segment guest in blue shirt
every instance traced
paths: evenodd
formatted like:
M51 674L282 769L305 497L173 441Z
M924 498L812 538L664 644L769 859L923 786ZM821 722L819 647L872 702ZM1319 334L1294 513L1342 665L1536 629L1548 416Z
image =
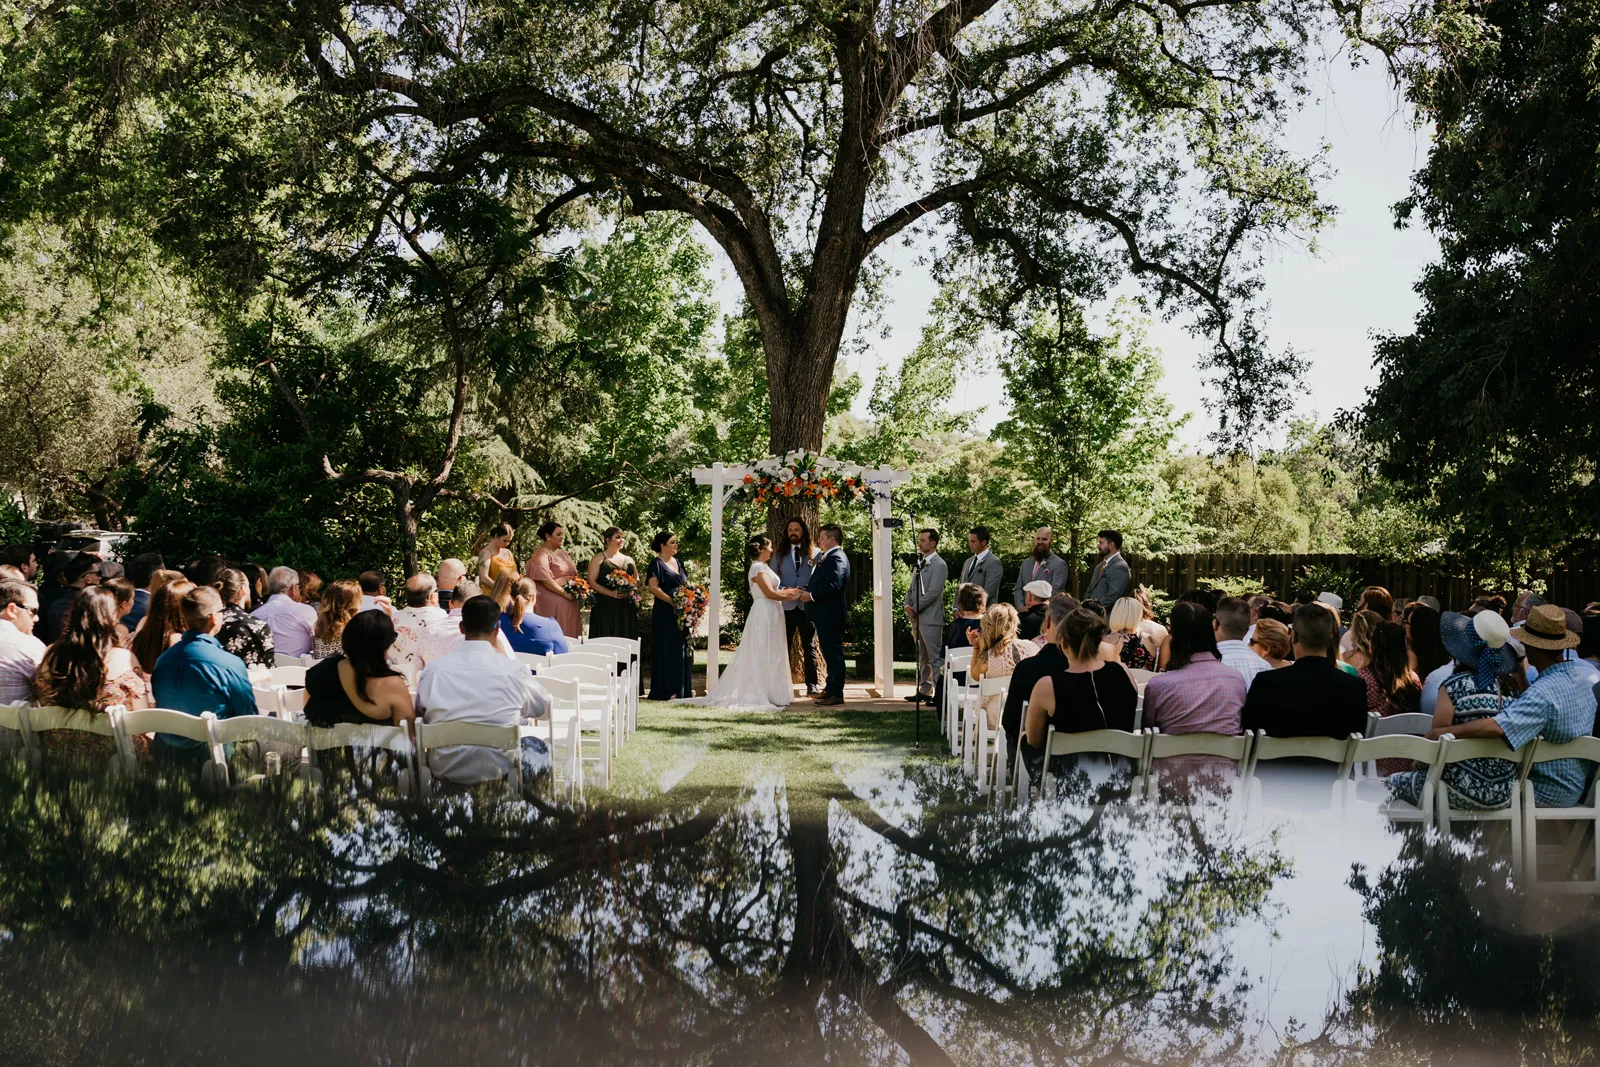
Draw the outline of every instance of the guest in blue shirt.
M533 609L537 593L537 586L531 579L523 578L516 582L507 604L503 605L500 626L514 652L542 655L550 653L563 654L569 651L567 640L557 621L550 617L537 614Z
M219 719L258 713L244 661L223 649L214 636L225 619L221 596L210 586L197 586L182 597L181 610L186 630L175 645L161 653L150 677L156 706L198 716L210 711ZM156 734L157 748L165 753L191 755L205 752L206 746L201 742L166 734Z
M1510 631L1525 647L1529 664L1539 671L1538 677L1521 696L1502 707L1499 714L1436 729L1428 735L1434 738L1446 732L1462 738L1503 736L1512 750L1519 749L1537 736L1557 745L1593 732L1597 700L1580 662L1564 660L1565 651L1577 645L1579 636L1569 630L1563 610L1549 605L1535 605L1522 625ZM1586 760L1564 759L1535 764L1529 772L1537 805L1567 807L1576 805L1583 795L1593 768Z

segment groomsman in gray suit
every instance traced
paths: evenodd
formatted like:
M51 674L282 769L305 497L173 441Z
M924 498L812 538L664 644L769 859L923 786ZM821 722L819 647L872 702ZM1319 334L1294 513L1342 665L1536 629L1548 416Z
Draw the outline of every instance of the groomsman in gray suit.
M947 565L937 551L939 533L929 527L918 532L918 546L921 557L921 566L914 569L904 602L904 609L909 617L916 645L917 657L916 693L905 699L911 701L932 699L943 664L944 592L948 577Z
M1014 603L1019 613L1025 608L1025 586L1035 581L1049 581L1052 590L1051 595L1065 591L1070 577L1065 559L1052 552L1053 532L1050 527L1041 527L1035 532L1033 554L1022 562L1014 592Z
M1103 530L1098 534L1097 547L1100 558L1092 570L1089 584L1084 595L1085 600L1096 600L1109 612L1117 600L1126 595L1131 583L1131 568L1121 554L1122 536L1117 530Z
M817 550L812 545L809 529L800 518L791 518L786 525L785 544L775 552L773 561L779 574L781 588L806 588L811 580ZM783 602L787 647L792 648L796 633L799 633L803 664L803 673L807 695L815 695L818 691L818 667L813 625L799 601Z
M990 550L991 533L988 527L980 525L969 530L968 543L971 556L964 562L960 575L960 584L975 584L984 589L987 595L987 604L991 605L997 603L1003 568L1001 563Z

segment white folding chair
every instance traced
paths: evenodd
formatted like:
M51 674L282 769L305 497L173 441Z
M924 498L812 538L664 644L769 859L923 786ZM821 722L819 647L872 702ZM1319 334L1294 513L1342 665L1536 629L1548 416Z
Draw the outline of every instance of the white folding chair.
M1255 772L1261 761L1290 758L1315 759L1337 764L1337 771L1333 782L1332 801L1336 808L1341 806L1360 734L1351 734L1345 740L1326 736L1314 737L1271 737L1264 731L1254 731L1249 764L1246 770L1246 779L1249 786L1248 803L1259 808L1262 800L1262 785Z
M520 797L522 788L522 764L519 725L494 725L464 721L447 721L429 724L419 719L415 721L417 770L423 798L428 797L433 778L427 760L427 751L450 746L472 746L498 750L507 758L509 766L506 778L508 793L513 797Z
M25 702L20 702L16 704L0 705L0 730L9 731L17 735L17 740L25 756L30 750L30 742L29 733L25 728L23 713L25 709Z
M1154 677L1156 672L1144 669L1128 668L1128 672L1132 680L1138 688L1142 691L1143 687Z
M1144 795L1151 799L1156 799L1159 787L1159 775L1155 760L1177 756L1201 755L1218 757L1234 762L1236 773L1236 790L1245 781L1252 741L1251 736L1208 733L1162 734L1158 729L1146 730L1150 737L1150 747L1147 752L1143 785Z
M137 759L131 738L136 736L154 734L167 734L210 745L209 721L215 719L214 713L207 712L200 716L194 716L171 709L140 709L124 711L112 717L117 729L118 742L125 764L130 771L137 769ZM217 785L215 763L209 760L202 767L202 784L209 788Z
M512 656L519 663L534 671L548 664L550 658L548 654L538 654L513 651Z
M1523 841L1526 852L1525 870L1530 884L1548 891L1594 893L1600 890L1600 795L1600 778L1592 767L1589 782L1579 805L1571 807L1541 807L1536 804L1532 780L1524 780L1522 786ZM1569 823L1564 839L1559 842L1562 876L1571 875L1586 839L1586 829L1594 830L1592 878L1570 881L1565 879L1543 882L1539 880L1539 825L1543 822ZM1600 738L1585 736L1564 744L1553 744L1537 739L1531 744L1536 748L1529 760L1530 773L1533 765L1559 759L1576 758L1600 764Z
M957 686L954 680L954 674L969 671L974 650L967 648L947 649L943 666L942 689L945 707L941 709L941 722L950 740L950 752L952 756L957 755L962 743L962 725L963 721L961 700L957 690L964 687Z
M1003 760L1004 734L998 727L991 730L988 724L988 717L983 710L984 698L997 694L1002 706L1009 691L1011 677L984 678L977 685L977 692L971 703L974 712L968 716L968 737L964 747L972 754L968 765L976 778L979 794L988 795L991 785L1001 781L995 777L996 763Z
M267 742L293 745L301 750L301 762L305 766L308 728L304 723L262 714L251 716L236 716L226 719L212 719L208 733L212 758L218 783L224 786L231 784L231 770L224 745L246 742ZM255 780L266 775L256 775L247 780Z
M1434 799L1444 767L1441 757L1444 750L1443 742L1408 734L1394 734L1357 740L1352 753L1353 766L1386 758L1405 758L1424 764L1428 769L1417 806L1391 795L1380 806L1380 812L1391 822L1420 824L1425 827L1432 825L1435 810Z
M1468 759L1483 758L1505 759L1518 764L1517 778L1507 807L1498 809L1458 809L1451 806L1448 786L1435 789L1437 827L1447 837L1458 823L1475 824L1508 823L1510 828L1513 868L1520 875L1524 860L1522 802L1523 787L1527 782L1536 746L1529 744L1519 753L1511 749L1503 738L1480 738L1458 739L1446 733L1440 740L1447 741L1440 756L1442 768Z
M73 731L115 739L117 735L114 715L122 710L120 706L98 715L85 710L50 706L18 709L18 717L27 757L31 765L37 767L42 755L42 746L39 735L54 731ZM120 742L115 746L120 750Z
M293 665L280 665L269 670L270 684L275 686L294 687L304 688L307 668L303 666Z
M303 721L306 696L304 688L294 689L279 685L253 685L252 690L259 714L294 721Z
M279 653L274 653L274 662L277 667L308 667L312 661L306 657L296 656Z
M638 700L638 689L637 656L624 645L627 639L617 638L597 638L584 643L580 649L584 654L610 656L618 675L617 695L620 703L618 724L620 728L618 732L621 740L636 731Z
M318 754L337 749L364 749L389 753L400 765L397 774L401 793L409 793L415 776L415 746L409 732L403 727L373 723L340 723L330 728L306 727L306 757L302 763L303 777L315 784L322 784L324 776L318 764Z
M1075 754L1100 753L1123 756L1136 761L1136 779L1147 772L1150 738L1148 734L1116 730L1099 730L1083 732L1058 732L1051 726L1047 732L1043 763L1037 790L1028 788L1030 803L1034 792L1042 799L1046 794L1052 757ZM1021 778L1020 737L1016 774L1016 787L1019 803L1024 791Z
M564 727L566 718L576 716L580 725L579 763L590 762L597 764L603 789L610 786L612 749L614 743L615 673L605 668L583 664L568 663L542 668L535 679L542 683L549 681L574 683L577 695L569 702L564 700L552 711L551 734L552 749L557 730ZM586 755L582 742L592 734L598 748L593 755Z
M1368 713L1365 737L1372 738L1401 735L1425 737L1432 729L1432 715L1417 712L1386 716L1380 716L1374 713ZM1363 778L1377 778L1376 761L1366 761L1357 765Z

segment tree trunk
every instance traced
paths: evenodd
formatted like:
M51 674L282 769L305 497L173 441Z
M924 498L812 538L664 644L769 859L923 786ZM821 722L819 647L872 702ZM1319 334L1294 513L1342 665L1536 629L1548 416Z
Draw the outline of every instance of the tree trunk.
M393 487L397 516L397 528L401 543L404 576L408 579L417 573L420 567L417 545L420 521L424 507L412 505L410 481L402 481Z

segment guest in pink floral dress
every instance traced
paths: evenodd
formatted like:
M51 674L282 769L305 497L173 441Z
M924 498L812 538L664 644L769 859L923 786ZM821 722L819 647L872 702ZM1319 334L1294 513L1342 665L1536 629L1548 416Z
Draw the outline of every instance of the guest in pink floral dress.
M1004 678L1012 675L1017 664L1022 660L1036 654L1040 649L1032 642L1018 639L1019 617L1012 604L1002 603L989 607L982 616L979 635L974 647L971 675L975 680ZM997 693L983 698L981 703L991 731L999 728L1005 696Z
M133 710L150 706L150 687L130 653L116 644L118 618L115 592L101 587L88 587L77 595L60 639L46 651L35 678L35 703L40 706L57 706L80 710L86 725L116 704ZM54 730L41 733L40 744L47 751L93 757L111 757L116 751L114 738L71 730ZM139 736L134 743L142 752L149 740Z
M525 574L538 584L538 596L534 609L535 613L556 620L566 638L578 638L582 632L579 605L562 587L565 582L579 574L578 569L571 557L562 547L566 531L558 524L550 520L538 528L537 535L542 543L527 562Z

